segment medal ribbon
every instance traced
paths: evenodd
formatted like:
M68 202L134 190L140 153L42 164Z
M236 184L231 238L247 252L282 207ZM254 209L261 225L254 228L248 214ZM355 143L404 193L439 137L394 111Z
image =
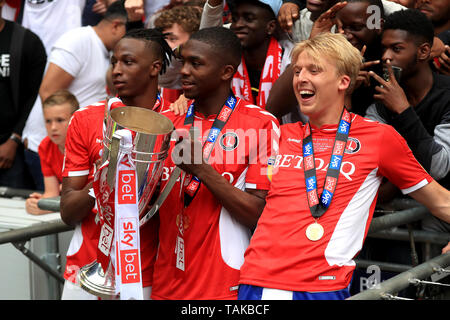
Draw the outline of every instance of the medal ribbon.
M101 265L104 271L107 270L110 260L110 251L111 251L114 233L115 215L115 207L114 203L115 199L115 194L111 189L107 183L106 178L109 162L105 161L94 176L93 186L98 212L98 216L100 220L101 229L97 251L97 260Z
M256 98L256 105L264 109L265 107L269 92L273 85L280 75L281 71L281 61L283 49L275 38L273 36L270 41L269 45L263 70L260 78L258 94ZM239 97L255 105L255 102L251 90L250 80L244 58L243 56L239 67L233 78L232 84L233 92Z
M184 204L181 214L179 214L177 219L178 229L178 233L175 246L175 267L181 271L175 273L175 277L180 278L184 276L185 267L186 263L185 258L184 231L186 222L185 220L184 210L190 204L200 188L201 182L196 176L193 176L186 187L182 197ZM233 93L231 92L224 105L216 117L208 134L208 137L204 143L202 149L202 156L207 162L220 133L229 119L237 104L237 100ZM194 125L195 105L193 101L189 107L185 118L184 125ZM183 180L181 182L180 191L184 186Z
M309 122L306 124L305 128L302 148L303 150L303 159L304 171L307 195L308 202L312 216L316 219L322 216L329 207L335 192L342 163L343 157L349 134L351 123L351 114L344 108L340 118L331 156L326 175L322 194L319 199L317 188L317 182L315 162L312 135L311 128Z
M207 163L211 154L214 146L220 133L229 119L236 106L237 100L233 93L230 94L221 110L216 117L208 134L208 138L204 143L202 149L203 157ZM199 189L201 182L196 176L193 176L191 180L187 186L185 190L185 194L184 201L186 207L190 204ZM195 103L193 102L189 107L185 118L184 125L194 125L194 113Z
M131 152L133 147L131 130L120 130L122 134L121 146L119 151L115 186L115 196L117 201L115 201L115 235L116 255L115 259L116 275L116 292L120 292L120 300L126 300L132 299L137 300L143 300L143 292L141 267L139 218L138 199L138 184L135 165L131 157Z

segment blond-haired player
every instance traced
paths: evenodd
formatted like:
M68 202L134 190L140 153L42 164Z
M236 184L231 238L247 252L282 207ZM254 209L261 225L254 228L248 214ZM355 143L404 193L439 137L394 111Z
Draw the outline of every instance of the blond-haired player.
M266 199L266 205L245 255L245 261L240 274L239 299L296 299L301 300L344 299L350 296L348 288L355 268L354 257L361 249L371 221L377 198L378 188L384 176L402 190L423 204L435 215L450 222L450 193L431 178L416 160L404 139L390 126L374 122L347 111L344 104L346 92L351 91L362 62L359 52L340 34L324 33L298 44L294 50L292 62L294 71L293 87L302 113L309 117L309 122L282 125L279 153L271 162L274 166L271 186Z

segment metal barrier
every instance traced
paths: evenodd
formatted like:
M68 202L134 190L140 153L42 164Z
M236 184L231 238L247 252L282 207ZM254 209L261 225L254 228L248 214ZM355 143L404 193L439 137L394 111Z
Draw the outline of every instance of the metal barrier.
M443 278L450 274L450 270L446 269L450 266L450 253L435 257L419 265L415 251L415 241L442 245L446 245L450 240L450 234L446 233L431 232L419 230L412 230L411 223L421 220L431 215L427 209L412 199L396 199L380 211L390 213L373 219L370 225L368 233L368 237L396 240L407 241L411 243L413 254L413 266L404 265L386 262L362 260L355 259L358 268L366 268L375 265L386 271L400 272L400 274L378 284L373 288L368 289L347 299L350 300L376 300L385 299L412 300L396 296L398 292L412 285L425 285L450 286L436 281ZM427 281L423 280L431 276L438 280L435 281ZM402 229L397 227L403 225L408 225L408 230Z
M408 225L431 215L427 209L412 199L395 199L382 208L382 212L389 213L382 216L373 218L368 231L368 237L408 241L412 242L417 241L445 245L450 241L450 235L446 233L439 233L416 230L394 228L403 225ZM351 300L404 299L394 296L397 292L411 285L424 284L429 284L429 282L422 280L434 274L441 274L443 278L450 272L446 269L450 264L450 252L414 267L386 262L361 260L355 259L358 267L367 267L371 265L377 265L386 270L397 272L402 272L394 277L349 298ZM11 242L23 253L47 272L59 281L63 281L62 277L38 258L34 257L23 245L27 241L33 238L72 230L73 228L60 221L52 223L41 224L25 228L0 233L0 244ZM44 210L59 212L60 197L40 199L37 206ZM24 196L31 191L27 190L20 191L9 188L0 187L0 196L12 197L17 196Z
M403 299L400 297L396 297L395 294L413 284L426 283L422 280L436 273L448 273L450 271L445 269L450 265L450 252L434 258L418 266L397 275L392 278L377 284L374 288L368 289L360 293L350 297L346 300L369 300L392 299ZM425 282L431 284L429 281ZM436 284L436 282L431 283Z
M74 229L60 221L33 224L28 227L6 231L0 233L0 244L10 243L31 261L43 270L50 278L48 278L49 296L53 299L59 299L60 295L60 285L65 281L59 269L60 259L57 233L69 231ZM41 258L27 248L26 243L34 238L42 237L46 235L47 249L46 254ZM19 198L26 199L35 190L28 190L5 187L0 187L0 197L7 198ZM47 210L54 212L59 212L60 197L42 199L37 202L40 209Z

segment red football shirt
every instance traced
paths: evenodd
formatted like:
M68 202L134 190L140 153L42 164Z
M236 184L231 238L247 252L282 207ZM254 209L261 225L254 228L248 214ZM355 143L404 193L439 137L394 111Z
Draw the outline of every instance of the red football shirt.
M314 221L307 202L302 153L302 142L304 126L299 123L287 124L281 127L280 151L276 158L271 187L266 200L266 205L245 255L245 262L241 269L240 283L291 291L330 291L344 289L349 285L355 265L353 258L361 249L371 221L382 177L386 177L406 194L422 187L429 183L432 179L416 160L404 139L390 126L380 124L352 114L353 119L336 189L330 207L317 221L324 227L324 236L318 241L311 241L305 236L306 228ZM319 129L312 127L318 194L322 193L325 177L333 146L337 125L331 126L324 125Z
M46 136L39 145L38 150L39 158L40 156L41 170L44 177L48 177L55 176L61 184L62 180L62 170L64 159L64 155L59 149L57 145L47 136Z
M236 299L240 268L243 262L243 254L249 242L251 231L240 223L222 206L205 185L201 184L195 197L187 208L183 211L184 206L180 197L180 178L159 210L160 220L159 238L160 246L155 267L152 299ZM236 107L222 131L218 136L209 161L213 168L228 180L234 186L242 190L246 188L268 190L270 183L267 176L267 155L272 147L272 138L278 140L279 134L278 122L274 116L258 107L238 99ZM194 125L201 128L202 135L201 139L205 142L216 115L207 118L196 112L194 121ZM189 125L184 125L185 116L176 116L171 112L162 113L172 120L176 129L189 129ZM175 165L170 155L166 162L162 178L164 187ZM180 249L184 252L183 271L177 267ZM179 244L179 228L183 229L182 239L185 244ZM174 147L172 142L171 154Z
M66 137L64 166L63 169L63 177L88 176L88 182L93 181L95 162L101 158L103 146L105 100L80 109L76 111L70 121ZM82 267L96 260L98 243L100 228L95 219L96 213L96 207L93 212L84 218L82 222L76 226L67 254L67 261L64 275L66 279L75 282L76 280L76 272ZM141 229L140 236L142 273L143 287L152 286L153 265L156 258L157 245L157 233L159 220L155 218L146 223ZM156 111L158 111L166 106L164 99Z

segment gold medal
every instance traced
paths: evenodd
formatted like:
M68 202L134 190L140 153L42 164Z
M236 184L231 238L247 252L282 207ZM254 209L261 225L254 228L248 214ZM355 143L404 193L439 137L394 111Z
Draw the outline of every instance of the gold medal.
M322 226L316 222L314 222L307 227L306 232L306 236L309 240L314 241L320 240L322 237L324 233L324 230Z

